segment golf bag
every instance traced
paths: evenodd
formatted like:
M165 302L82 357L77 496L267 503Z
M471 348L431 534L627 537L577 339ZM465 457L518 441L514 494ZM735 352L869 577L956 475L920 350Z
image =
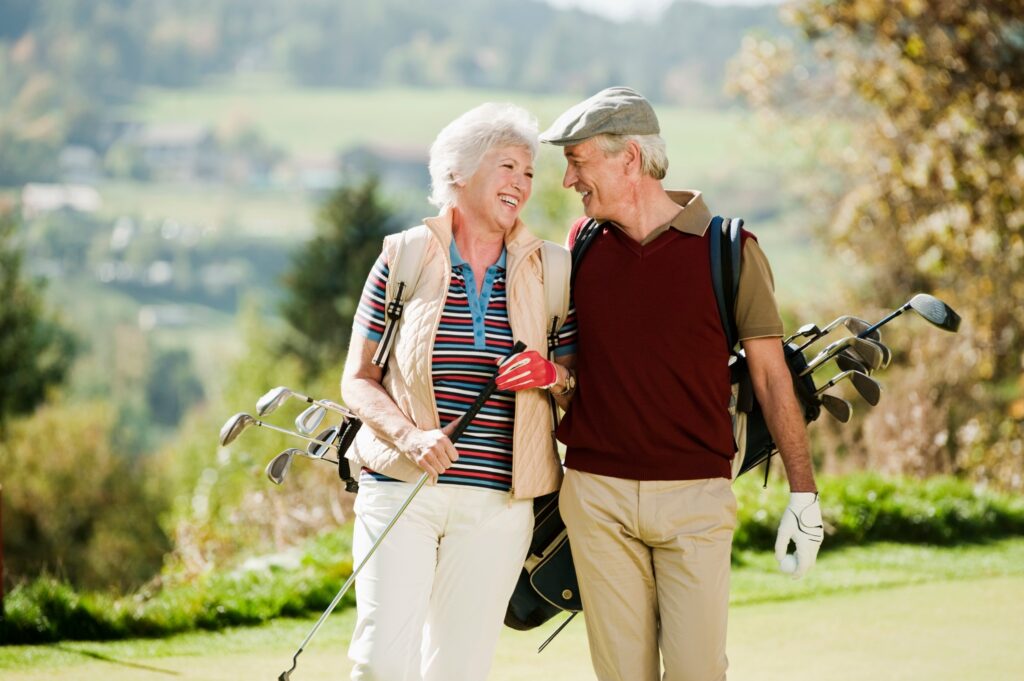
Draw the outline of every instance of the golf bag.
M730 406L737 449L733 466L733 478L764 462L766 481L771 457L777 450L760 407L755 397L748 367L743 350L737 347L739 343L735 314L735 304L738 293L742 250L742 220L715 217L710 226L709 245L711 257L712 281L721 320L731 355L731 373L733 388L733 402ZM793 343L784 346L784 355L794 383L795 392L806 422L810 423L818 418L821 408L821 401L815 394L815 385L810 375L800 376L807 365L806 359Z
M534 530L526 561L508 606L504 620L506 626L519 630L528 630L543 624L560 612L565 611L576 613L582 610L578 584L572 560L567 533L558 510L558 492L534 499Z

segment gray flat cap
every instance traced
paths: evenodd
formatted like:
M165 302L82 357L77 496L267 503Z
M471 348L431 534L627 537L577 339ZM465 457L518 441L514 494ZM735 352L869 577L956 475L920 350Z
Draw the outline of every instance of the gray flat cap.
M659 134L660 129L656 114L648 101L640 94L628 87L611 87L600 92L572 107L560 116L540 137L541 142L562 146L573 145L600 134L636 135Z

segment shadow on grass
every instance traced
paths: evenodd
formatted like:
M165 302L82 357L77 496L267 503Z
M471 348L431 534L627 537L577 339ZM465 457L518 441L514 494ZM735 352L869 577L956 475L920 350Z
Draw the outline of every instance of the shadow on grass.
M63 645L53 645L52 648L63 652L70 653L126 667L138 669L166 675L180 676L179 672L138 663L121 660L99 653L92 651L79 649Z

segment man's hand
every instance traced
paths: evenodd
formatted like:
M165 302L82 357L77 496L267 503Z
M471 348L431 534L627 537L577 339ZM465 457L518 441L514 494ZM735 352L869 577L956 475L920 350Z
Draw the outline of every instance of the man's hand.
M533 350L529 350L519 353L513 354L501 363L496 380L497 389L516 391L533 388L540 388L545 389L555 384L557 380L557 371L555 365Z
M808 572L813 566L824 535L823 524L817 492L795 492L790 494L790 501L780 522L775 547L775 555L781 571L792 575L793 579L798 579ZM796 554L786 554L791 540L796 546Z
M447 434L441 430L418 430L409 435L405 449L418 467L430 475L431 484L436 484L439 475L449 468L458 458L458 453Z

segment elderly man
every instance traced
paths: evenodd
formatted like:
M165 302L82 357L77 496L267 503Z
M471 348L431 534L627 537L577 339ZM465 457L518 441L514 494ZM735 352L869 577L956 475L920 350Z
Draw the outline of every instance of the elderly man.
M567 164L563 185L580 193L585 214L602 224L575 273L574 300L578 322L577 387L557 435L568 447L560 507L569 532L580 582L593 665L600 681L719 681L726 678L726 631L731 543L736 520L736 503L731 487L734 441L729 407L731 392L727 344L713 291L708 240L712 215L698 191L668 192L661 186L668 164L657 118L648 101L630 88L614 86L567 110L541 137L541 141L562 147ZM784 462L792 494L775 548L782 569L799 577L813 564L823 532L804 422L780 342L783 330L774 297L771 271L754 235L742 233L742 262L735 317L757 396ZM796 557L785 555L791 539L797 545ZM570 243L580 229L581 219L570 234Z

